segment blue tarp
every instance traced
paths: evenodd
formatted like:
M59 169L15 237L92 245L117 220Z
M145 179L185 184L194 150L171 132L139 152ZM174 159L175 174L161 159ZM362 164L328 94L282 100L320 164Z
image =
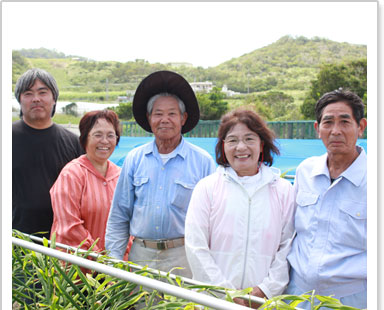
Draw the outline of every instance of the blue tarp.
M319 139L276 139L280 152L280 156L275 156L273 166L280 169L282 173L287 172L288 175L294 175L297 167L303 160L311 156L316 156L324 154L326 150L321 140ZM109 159L119 166L122 166L127 153L134 148L144 144L153 140L153 137L121 137L119 144ZM198 146L204 149L215 159L215 147L217 139L215 138L184 138L189 142ZM364 148L367 153L367 139L358 139L357 144Z

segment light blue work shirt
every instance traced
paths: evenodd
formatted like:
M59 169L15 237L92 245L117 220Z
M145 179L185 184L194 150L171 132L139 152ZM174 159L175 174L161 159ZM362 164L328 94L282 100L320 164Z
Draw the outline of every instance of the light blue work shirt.
M287 258L291 266L291 280L301 289L303 293L315 289L315 293L321 295L334 295L337 299L366 290L367 286L367 160L365 150L357 146L359 155L355 160L332 184L327 165L327 154L317 157L312 157L305 160L297 168L294 186L296 199L295 227L297 234L292 246L291 251Z
M155 140L129 152L124 162L115 191L107 224L105 241L106 249L110 251L111 256L121 259L125 252L128 240L130 235L145 239L171 239L184 237L185 218L191 195L197 182L215 171L216 165L209 153L182 138L180 143L172 153L172 157L163 165Z

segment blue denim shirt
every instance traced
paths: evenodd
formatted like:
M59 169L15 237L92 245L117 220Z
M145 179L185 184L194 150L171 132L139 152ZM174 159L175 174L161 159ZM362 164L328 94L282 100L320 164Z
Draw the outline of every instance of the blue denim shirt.
M288 260L293 270L291 274L294 282L304 292L315 289L317 294L324 295L333 294L337 298L357 293L366 290L367 284L367 157L363 149L357 146L360 153L353 163L331 184L329 172L327 165L327 153L319 157L312 157L304 161L298 167L294 186L296 198L295 228L297 232Z
M185 218L192 191L198 181L204 177L214 172L216 168L215 162L208 152L188 142L183 138L171 157L164 165L160 157L155 141L148 143L129 152L123 164L122 169L115 191L106 229L106 249L110 251L111 256L122 259L130 235L146 239L172 239L184 236L184 230Z

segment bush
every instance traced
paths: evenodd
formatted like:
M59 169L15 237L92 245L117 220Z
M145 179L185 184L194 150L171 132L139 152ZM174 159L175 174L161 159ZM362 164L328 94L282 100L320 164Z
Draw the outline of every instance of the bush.
M64 114L69 115L76 116L74 117L78 116L77 108L78 108L76 103L74 102L73 102L69 104L62 108L62 109L64 113Z
M85 101L92 102L107 101L111 102L113 101L117 101L118 96L126 95L124 94L126 93L119 91L112 91L108 92L108 100L106 100L106 92L85 92L65 91L60 91L59 100L62 101Z
M225 101L223 101L225 95L222 93L220 88L214 87L212 91L207 94L199 93L198 92L196 96L200 107L200 119L205 120L216 120L220 119L223 114L227 111L228 107L228 103Z
M22 306L26 309L96 309L100 310L107 309L113 310L133 309L132 307L151 309L187 309L192 310L197 308L195 303L165 294L160 294L157 290L149 291L145 290L142 286L101 273L85 273L83 269L76 265L61 261L53 257L44 255L38 252L32 251L14 244L12 250L12 302L15 308ZM316 310L325 307L348 310L359 310L353 307L343 306L337 299L308 293L299 296L291 295L282 295L269 299L258 309L293 309L302 302L309 301L312 305L317 302ZM217 290L222 290L226 295L225 299L230 302L234 302L234 298L240 297L250 293L252 288L241 290L229 290L219 287L207 285L187 285L177 276L175 281L168 276L150 274L145 267L133 273L148 277L158 279L183 288L204 291L210 295L217 296ZM125 262L112 262L108 256L100 256L95 261L110 265L129 272L129 264ZM76 252L72 255L80 256L84 258L88 257L97 241L85 252ZM30 238L13 229L13 237L32 242ZM51 240L50 248L56 248L54 235ZM43 238L43 246L48 247L48 240ZM287 301L293 302L288 306Z
M133 115L132 107L132 103L130 102L126 103L120 103L119 106L110 108L109 109L113 110L118 116L120 120L128 120L132 119Z

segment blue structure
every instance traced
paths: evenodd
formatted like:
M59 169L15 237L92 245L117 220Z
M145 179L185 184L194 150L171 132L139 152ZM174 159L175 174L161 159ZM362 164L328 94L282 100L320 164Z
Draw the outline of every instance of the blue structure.
M294 176L296 171L296 167L305 159L311 156L315 156L325 154L326 150L321 140L319 139L276 139L281 155L275 157L273 166L280 169L282 173L287 172L287 175L291 175ZM130 137L122 136L118 145L109 159L121 167L128 152L134 148L144 144L154 139L153 137ZM188 138L187 136L186 140L204 149L215 159L215 147L217 139L215 138ZM367 151L367 139L359 139L356 143Z

